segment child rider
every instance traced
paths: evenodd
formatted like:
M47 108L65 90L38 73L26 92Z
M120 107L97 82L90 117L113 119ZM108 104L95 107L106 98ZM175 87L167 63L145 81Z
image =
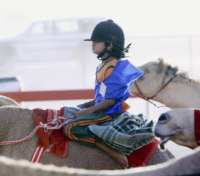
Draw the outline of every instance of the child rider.
M96 70L95 93L95 98L91 101L80 105L79 104L77 108L73 107L65 107L65 115L69 116L74 118L64 127L64 134L69 138L90 146L96 146L102 149L110 155L124 168L128 168L128 161L125 155L115 149L110 147L104 143L96 136L89 130L88 126L92 124L102 124L106 122L110 121L114 119L120 114L124 112L129 109L129 105L125 101L129 96L129 92L131 84L143 74L140 70L135 67L127 60L121 60L121 58L124 58L126 49L124 49L124 34L120 26L119 26L111 20L107 20L97 24L93 31L92 35L90 39L86 39L85 41L92 41L92 50L97 56L101 63Z

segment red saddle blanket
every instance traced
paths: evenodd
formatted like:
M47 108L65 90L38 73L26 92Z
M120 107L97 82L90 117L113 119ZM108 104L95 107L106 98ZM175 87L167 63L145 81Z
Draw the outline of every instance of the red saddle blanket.
M63 128L62 128L55 130L50 130L46 132L44 129L40 128L37 132L39 139L37 146L38 145L45 148L45 150L49 151L50 153L55 155L59 157L66 157L68 149L69 139L64 136L63 132ZM55 112L57 116L59 116L63 117L64 112L64 108L62 108L59 110L51 110L49 109L45 110L37 108L38 109L33 109L33 117L35 126L39 125L40 121L41 122L44 124L50 121L54 118L54 114Z
M132 152L128 157L129 166L130 165L131 165L135 167L145 166L156 150L157 150L159 142L157 139L154 139L153 141L146 145Z
M200 110L199 109L195 109L194 112L194 128L196 140L198 146L200 146Z
M44 131L44 129L38 129L37 133L39 137L38 145L45 148L45 149L49 149L49 152L59 157L66 157L68 149L69 139L66 138L63 133L63 128L56 130L51 130L47 132ZM158 147L159 141L155 138L152 142L134 151L128 156L127 157L130 165L135 166L133 167L145 166ZM55 111L57 116L59 116L63 117L64 111L64 107L59 110L54 110L46 109L48 110L38 109L33 109L34 124L37 126L40 122L45 123L52 120L51 119L54 117Z

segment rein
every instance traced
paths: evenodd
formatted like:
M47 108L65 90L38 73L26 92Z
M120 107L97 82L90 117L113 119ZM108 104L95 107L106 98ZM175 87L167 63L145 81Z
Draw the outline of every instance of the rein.
M161 87L159 90L158 89L154 95L150 96L149 97L144 95L137 83L135 80L134 85L136 86L137 90L138 91L140 95L137 97L139 97L149 102L155 106L157 107L156 104L151 101L150 100L156 97L160 91L161 92L165 87L167 87L169 83L173 81L177 75L175 75L175 76L171 78L162 86Z
M52 122L44 124L40 122L40 124L34 128L34 130L27 136L19 140L13 141L6 141L0 142L0 145L7 145L20 143L25 141L29 139L36 133L38 129L42 128L45 130L43 131L54 130L59 129L63 127L67 122L68 124L68 121L62 122L59 119L63 119L62 117L54 117L54 120ZM60 118L58 119L56 118Z

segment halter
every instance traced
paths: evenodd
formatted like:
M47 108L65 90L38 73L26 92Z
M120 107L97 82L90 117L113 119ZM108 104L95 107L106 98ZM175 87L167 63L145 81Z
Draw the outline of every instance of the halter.
M156 97L160 91L161 92L165 87L167 87L168 84L174 80L174 78L178 75L175 75L175 76L171 78L164 84L162 84L161 88L159 90L158 89L154 95L150 96L149 97L144 95L137 83L135 80L134 85L136 86L138 93L139 91L139 96L137 96L151 103L155 106L157 105L151 101L150 100ZM162 82L164 83L164 78Z

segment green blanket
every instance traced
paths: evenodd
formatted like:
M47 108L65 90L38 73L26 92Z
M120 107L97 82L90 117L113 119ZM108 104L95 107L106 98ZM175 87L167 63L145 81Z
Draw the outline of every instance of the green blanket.
M137 149L147 144L153 140L154 139L153 128L153 121L149 121L149 123L145 118L144 120L143 115L133 115L127 112L124 112L112 121L99 125L94 124L89 126L89 130L94 134L102 141L108 145L127 155L128 155L133 152L132 151Z

